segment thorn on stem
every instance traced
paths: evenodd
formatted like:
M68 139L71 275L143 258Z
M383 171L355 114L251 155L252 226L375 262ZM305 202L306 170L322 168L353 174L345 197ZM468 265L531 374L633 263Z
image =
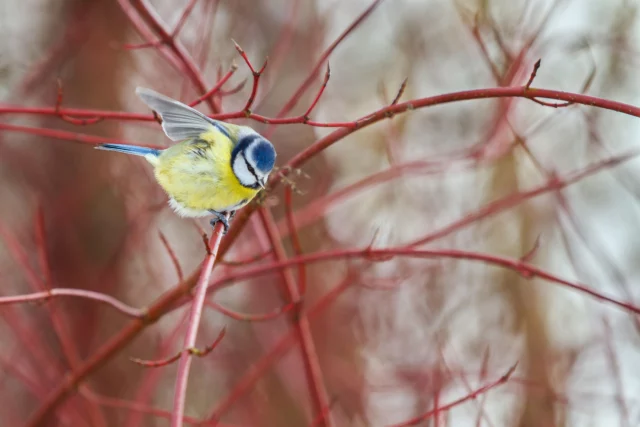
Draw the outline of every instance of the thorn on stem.
M268 63L268 57L266 57L262 67L261 68L257 73L258 78L264 71L265 70ZM255 76L255 71L254 74Z
M227 96L235 94L239 92L243 89L245 85L247 80L245 78L244 80L234 87L226 91L224 90L220 90L219 93L220 96Z
M245 53L244 51L236 41L232 38L231 39L231 40L234 45L236 50L242 55Z
M511 366L507 372L501 377L500 382L507 382L511 376L512 376L516 369L519 363L519 361L516 361L513 366Z
M538 59L535 63L532 71L528 80L528 81L525 86L525 90L528 90L533 82L537 74L537 72L541 65L541 59Z
M324 92L328 83L331 74L329 62L327 62L327 67L323 81L323 82L319 90L307 111L301 116L303 124L307 124L310 120L310 114L316 106Z
M529 262L535 255L540 245L540 235L538 235L535 241L533 246L527 253L523 255L520 259L522 262Z
M207 234L206 232L202 234L202 240L205 246L206 251L207 255L212 255L212 250L209 243L209 239Z
M408 82L408 77L405 77L395 97L391 103L390 106L392 106L396 105L399 101L405 90Z
M374 245L377 239L380 232L380 227L377 227L374 231L373 235L369 244L367 247L368 252L369 251L373 249L373 245Z

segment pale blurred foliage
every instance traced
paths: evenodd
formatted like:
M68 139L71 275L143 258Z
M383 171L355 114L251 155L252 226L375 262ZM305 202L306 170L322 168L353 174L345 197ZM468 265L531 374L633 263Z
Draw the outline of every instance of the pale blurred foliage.
M486 415L494 425L511 425L523 409L525 425L583 425L588 418L591 425L620 425L621 410L613 397L602 398L594 411L582 395L592 391L614 397L616 382L602 379L611 375L603 332L602 315L614 321L614 351L619 364L626 398L636 395L640 381L636 360L639 354L627 315L541 281L520 280L514 273L469 264L412 262L399 259L370 268L370 275L398 277L399 287L394 293L374 292L359 295L363 332L360 340L367 365L365 374L371 384L397 384L392 392L370 390L368 405L371 423L378 426L398 420L400 412L424 411L425 397L443 387L442 403L469 392L469 385L458 376L461 369L475 384L486 354L494 377L518 360L520 374L538 380L543 388L572 396L570 407L552 406L533 391L508 387L491 393L484 402ZM633 103L638 99L637 85L629 73L633 63L620 63L618 49L636 53L639 29L631 2L548 1L430 2L405 0L384 3L331 57L333 77L318 112L323 121L339 121L363 116L389 102L405 76L409 81L403 100L451 91L495 86L495 80L469 30L472 22L494 25L514 57L551 8L557 8L529 54L515 84L524 84L536 58L544 58L534 86L579 91L596 63L596 76L589 93ZM518 257L530 251L539 235L541 243L534 262L560 275L586 281L608 294L625 296L605 260L596 255L604 250L619 267L632 287L637 273L637 200L616 182L610 173L603 173L564 191L587 243L570 233L571 251L580 251L573 266L567 256L557 227L567 227L567 219L551 194L469 227L435 243L431 247L456 247ZM535 169L524 151L516 149L490 167L463 170L467 160L448 162L444 173L407 176L358 194L333 209L326 219L331 235L345 247L364 246L373 240L375 248L407 244L505 194L543 184L547 179ZM447 105L423 110L359 131L326 151L336 173L333 191L396 164L421 159L446 162L446 154L485 140L497 113L500 100ZM610 113L595 112L582 108L556 110L518 100L508 115L509 126L527 139L527 146L544 167L562 174L602 157L589 141L585 122L589 117L612 153L636 146L637 120ZM336 2L322 2L328 27L325 45L333 41L351 19ZM478 414L473 404L449 412L449 425L474 425ZM480 31L499 68L504 72L504 58L489 31ZM512 145L517 136L505 126L490 139L490 145ZM351 13L366 8L368 0L349 2ZM408 372L423 380L418 394ZM374 89L383 82L386 98ZM622 167L626 172L637 177L635 168ZM318 136L330 131L316 128Z
M327 386L339 399L332 412L338 425L386 425L430 410L437 399L443 405L498 377L519 361L516 376L530 378L536 386L508 384L445 414L449 426L475 426L479 415L487 426L591 425L625 426L619 399L626 399L631 426L638 419L638 332L629 315L572 291L474 262L397 259L380 263L362 263L362 284L393 286L393 290L360 290L345 295L314 325ZM432 165L355 193L332 207L323 219L302 231L305 250L399 246L442 228L491 201L548 181L522 148L513 148L519 134L542 167L561 176L600 158L637 146L637 118L575 106L564 109L546 108L529 101L492 99L442 105L410 112L358 131L336 144L304 169L312 178L298 183L308 194L297 198L297 206L397 165L422 160ZM637 104L639 90L635 72L640 29L632 0L386 0L330 55L331 80L312 117L319 121L353 121L390 103L404 79L409 83L400 101L498 84L471 31L475 22L498 73L505 73L509 64L500 43L515 57L551 13L511 84L524 84L536 59L543 58L534 86L578 92L596 67L589 94ZM569 217L552 192L471 225L426 246L430 248L458 248L519 258L540 243L531 262L563 277L580 281L625 301L638 294L638 243L637 169L629 163L562 190L572 212ZM86 196L80 216L91 224L77 232L101 247L99 260L117 263L119 270L100 277L95 289L115 295L134 306L142 306L176 283L176 272L156 234L164 231L187 275L197 268L203 254L197 227L169 212L147 166L139 161L89 152L89 147L74 147L54 158L55 147L35 152L45 139L21 149L23 142L37 138L2 133L2 150L17 150L25 163L34 155L50 174L62 170L79 183L97 164L95 198ZM247 81L239 94L223 99L224 111L241 109L250 93L250 75L229 39L240 42L257 68L271 55L256 103L256 112L273 117L304 79L319 56L371 1L211 1L201 0L179 36L211 84L235 62L240 67L225 88ZM89 65L84 77L73 74L85 69L68 59L51 70L27 97L22 90L31 70L51 48L49 35L56 39L79 1L0 1L0 35L11 42L0 47L0 97L17 104L52 105L56 77L60 74L74 95L65 105L146 112L132 90L142 84L183 100L195 98L193 87L152 50L131 51L119 57L117 46L141 41L124 22L101 21L99 13L87 18L97 32L105 32L102 55L114 55L112 64ZM238 324L208 309L199 332L203 344L229 324L225 345L196 367L190 381L188 415L203 417L233 386L236 379L288 329L286 322ZM310 404L302 363L291 351L239 406L257 410L262 425L308 425ZM146 371L128 362L126 356L157 358L177 350L183 334L167 349L158 346L184 315L182 309L164 318L90 382L106 394L135 400ZM4 160L0 163L2 219L30 244L33 213L41 197L51 193L46 173L25 169L22 176ZM266 312L280 305L276 275L224 289L214 300L242 312ZM333 130L296 125L278 127L273 136L281 162ZM99 132L133 141L165 141L154 124L106 124ZM122 318L106 310L95 311L93 340L82 345L84 358L122 325ZM308 300L316 299L342 279L342 267L310 266ZM256 217L228 258L247 258L269 248ZM157 407L171 408L175 368L165 368L147 382ZM26 291L10 257L2 250L2 295ZM166 0L150 2L169 25L177 23L184 2ZM479 164L458 154L477 144L487 144L487 162ZM304 112L321 80L321 75L290 115ZM206 44L201 38L202 16L215 10ZM12 122L54 127L54 120L11 118ZM284 57L270 51L282 37L289 37ZM252 426L250 411L233 408L237 418ZM619 365L619 375L612 369L609 345ZM9 347L11 334L2 329L2 345ZM53 236L62 210L49 226ZM504 105L508 106L507 123L500 117ZM68 163L86 165L67 172ZM617 374L625 394L618 397ZM70 274L83 287L84 276ZM269 131L265 125L253 123L258 131ZM611 326L611 336L604 329L604 318ZM282 213L280 192L275 212ZM105 10L118 7L104 0ZM486 362L487 378L479 378ZM106 83L103 74L117 76ZM595 133L606 148L593 141Z

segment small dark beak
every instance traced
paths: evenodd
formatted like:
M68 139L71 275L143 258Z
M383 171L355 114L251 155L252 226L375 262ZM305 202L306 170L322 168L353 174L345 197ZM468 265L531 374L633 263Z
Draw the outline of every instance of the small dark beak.
M259 184L262 189L265 189L265 180L262 180L258 181Z

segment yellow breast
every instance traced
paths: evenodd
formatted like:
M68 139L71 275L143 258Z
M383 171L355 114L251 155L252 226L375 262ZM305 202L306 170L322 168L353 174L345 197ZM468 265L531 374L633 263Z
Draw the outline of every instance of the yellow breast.
M186 209L175 209L184 216L200 216L206 214L210 210L221 212L235 210L245 205L256 195L258 191L241 185L231 167L231 153L233 149L233 142L216 130L202 135L199 139L183 141L164 151L157 160L154 171L157 181L169 196L181 207Z

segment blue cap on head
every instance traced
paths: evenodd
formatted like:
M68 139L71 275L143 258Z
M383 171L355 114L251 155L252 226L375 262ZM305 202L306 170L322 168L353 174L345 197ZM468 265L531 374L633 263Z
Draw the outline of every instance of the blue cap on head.
M233 163L235 158L240 152L244 152L246 158L254 167L264 174L270 173L274 166L276 157L276 153L272 144L268 140L257 134L243 137L234 148L232 152L231 162Z
M274 148L271 143L261 137L261 140L255 144L251 151L251 155L256 167L264 173L269 173L273 169L275 162L276 154Z

